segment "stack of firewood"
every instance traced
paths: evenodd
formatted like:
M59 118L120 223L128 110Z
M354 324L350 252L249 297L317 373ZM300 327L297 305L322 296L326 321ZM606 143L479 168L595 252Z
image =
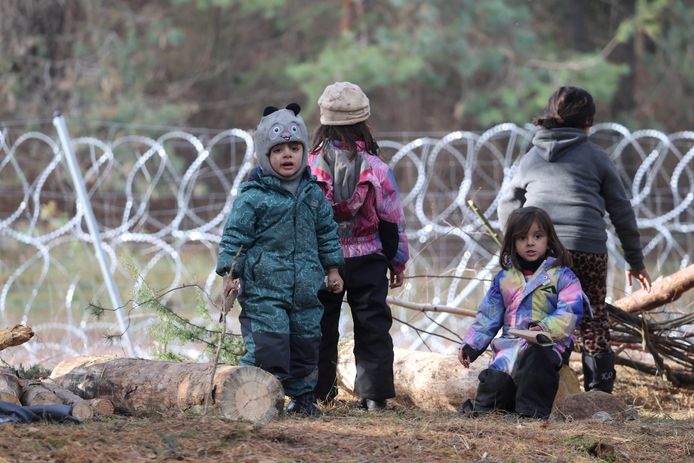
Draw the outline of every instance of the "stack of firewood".
M86 420L98 416L113 415L114 407L111 401L105 398L98 398L90 400L84 399L58 384L50 378L32 379L21 378L17 371L9 367L0 367L0 400L20 405L66 404L71 406L71 414L81 420ZM19 325L10 328L0 330L0 350L19 345L31 339L34 335L32 328Z
M281 414L284 406L284 393L281 383L271 374L257 367L221 365L215 368L211 363L172 362L103 356L99 357L78 357L65 359L54 368L49 378L22 379L13 368L0 368L0 400L20 405L65 404L72 406L72 415L82 420L115 413L131 415L140 415L187 412L206 413L208 409L227 418L249 421L257 425L265 424ZM18 325L12 328L0 330L0 350L27 342L34 334L31 328Z
M653 314L654 310L679 299L685 292L694 287L694 264L673 274L658 279L653 283L651 291L638 290L632 294L607 305L611 323L613 343L618 354L617 363L651 374L661 375L674 384L680 386L694 386L694 313L691 308L678 315L673 312ZM652 362L634 358L628 353L641 351L649 356Z

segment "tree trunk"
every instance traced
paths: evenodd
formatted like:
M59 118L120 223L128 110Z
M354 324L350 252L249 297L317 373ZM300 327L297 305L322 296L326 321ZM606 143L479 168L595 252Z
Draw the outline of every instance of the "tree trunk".
M694 265L691 265L668 276L659 278L653 282L652 287L650 292L640 289L631 294L616 301L612 304L623 310L629 312L639 312L648 311L677 300L686 291L694 287Z
M32 338L34 334L31 327L26 327L22 325L16 325L11 328L0 329L0 351L1 351L9 347L20 345Z
M416 351L394 348L394 378L396 394L395 401L403 405L429 411L457 411L467 399L474 398L477 390L479 373L486 368L489 362L489 354L484 354L467 369L460 364L456 355ZM338 364L338 383L346 391L353 395L356 369L352 352L353 343L349 342L340 349ZM564 367L560 374L560 384L556 399L581 391L575 374L570 368Z
M79 357L66 360L57 365L50 376L57 383L85 399L105 398L111 400L117 412L144 415L160 412L185 411L202 412L205 401L209 395L209 386L212 364L169 362L126 358L104 357ZM284 394L281 384L274 376L258 368L250 366L219 366L215 372L212 407L226 417L232 419L242 419L258 424L264 424L278 415L283 410Z
M15 371L10 368L0 367L0 400L20 405L21 388L19 379Z

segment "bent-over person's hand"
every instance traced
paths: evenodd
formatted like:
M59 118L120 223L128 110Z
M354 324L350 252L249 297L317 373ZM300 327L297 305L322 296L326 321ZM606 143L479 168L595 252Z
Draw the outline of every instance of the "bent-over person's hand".
M650 292L651 288L651 280L647 270L644 268L639 270L634 270L632 269L625 271L625 275L627 284L630 288L632 285L632 277L636 278L639 282L641 286L646 292Z
M338 294L342 292L344 287L344 283L341 277L337 268L330 268L326 273L327 278L326 285L328 291L332 293Z
M228 274L223 277L223 283L224 287L223 292L225 298L228 298L233 292L237 292L239 288L239 280L231 278Z
M461 364L466 368L469 368L471 363L469 358L465 353L463 349L463 346L461 345L458 351L458 359Z

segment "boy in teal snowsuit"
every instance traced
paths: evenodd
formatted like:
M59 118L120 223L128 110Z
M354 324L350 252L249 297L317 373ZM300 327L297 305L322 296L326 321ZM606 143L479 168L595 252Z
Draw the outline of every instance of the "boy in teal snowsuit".
M297 104L293 103L284 109L266 108L255 135L257 167L252 171L247 182L243 183L227 220L221 240L216 272L223 277L225 296L238 286L238 300L242 308L239 318L246 351L240 364L257 366L275 375L282 383L286 394L293 399L286 411L310 415L319 415L312 396L317 378L318 352L320 341L320 325L323 309L317 295L326 275L328 290L340 293L344 285L337 269L343 263L343 256L331 207L306 166L308 133Z

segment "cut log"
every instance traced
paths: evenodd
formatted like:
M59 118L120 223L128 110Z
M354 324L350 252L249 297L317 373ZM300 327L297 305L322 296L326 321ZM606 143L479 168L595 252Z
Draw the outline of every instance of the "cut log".
M456 355L416 351L394 348L394 379L396 394L394 401L405 406L418 408L429 411L457 411L466 400L475 397L479 381L478 374L487 367L490 358L488 354L484 354L467 369L460 364ZM353 353L353 343L349 342L340 348L338 364L338 383L344 391L354 394L354 382L356 371ZM564 367L560 374L560 386L556 398L580 392L580 387L575 373L568 367Z
M652 287L650 292L641 289L612 303L626 312L639 312L648 311L677 300L686 291L694 287L694 265L691 265L668 276L659 278L653 282Z
M141 415L179 411L202 413L205 401L209 394L209 380L212 370L212 364L168 362L127 358L105 357L79 357L63 361L54 368L51 378L57 383L85 399L105 398L111 400L117 413ZM241 419L257 424L263 424L278 416L283 409L284 393L281 384L273 375L253 366L227 366L218 366L214 378L213 409L230 419Z
M86 401L92 409L95 416L112 416L114 413L114 406L110 399L98 398Z
M87 420L93 417L94 413L89 405L83 400L78 397L76 402L66 402L57 394L54 391L61 388L55 385L50 385L44 384L40 381L28 381L22 387L22 395L20 398L22 405L41 405L64 404L70 406L70 414L82 420ZM74 395L68 391L63 392Z
M32 338L34 334L31 327L26 327L22 325L16 325L11 328L0 329L0 351L10 347L22 344Z
M16 373L12 368L0 367L0 400L20 405L21 388L20 381Z
M41 385L52 392L59 399L61 403L72 406L71 414L81 420L87 420L93 418L95 413L89 403L77 395L55 383L52 379L46 378L41 381Z
M29 381L22 384L22 392L20 398L22 405L62 404L61 399L48 388L41 383L41 381Z

